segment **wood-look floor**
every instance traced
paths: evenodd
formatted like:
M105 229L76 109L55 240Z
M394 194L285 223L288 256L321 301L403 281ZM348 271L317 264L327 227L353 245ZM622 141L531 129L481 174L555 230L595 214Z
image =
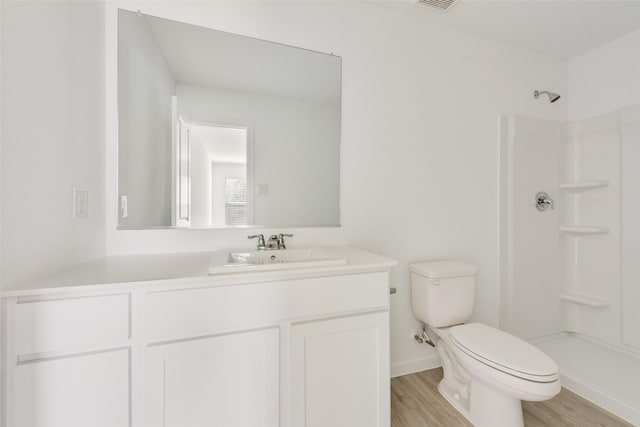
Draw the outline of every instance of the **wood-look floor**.
M442 377L442 369L430 370L391 379L391 427L474 427L451 406L440 394L437 389L437 385ZM570 391L563 388L560 394L551 400L543 402L523 402L525 427L594 427L598 426L615 427L633 427L633 426L585 400Z

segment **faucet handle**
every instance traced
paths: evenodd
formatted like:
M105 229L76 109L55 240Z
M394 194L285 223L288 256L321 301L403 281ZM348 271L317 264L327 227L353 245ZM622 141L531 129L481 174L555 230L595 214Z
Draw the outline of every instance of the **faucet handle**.
M257 250L264 250L266 246L263 234L257 234L255 235L251 235L247 236L248 239L252 239L256 238L258 239Z
M285 240L284 238L287 237L292 237L295 235L288 233L280 233L278 236L278 243L279 249L286 249Z

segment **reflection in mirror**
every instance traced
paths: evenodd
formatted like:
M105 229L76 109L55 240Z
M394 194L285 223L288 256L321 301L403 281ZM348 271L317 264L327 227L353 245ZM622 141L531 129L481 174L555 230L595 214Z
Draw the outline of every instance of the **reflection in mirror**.
M190 137L191 151L193 156L191 178L192 182L191 225L199 227L221 227L252 224L252 220L247 214L247 129L243 128L222 127L213 125L195 125L190 127Z
M217 228L259 226L276 227L339 226L339 168L341 97L341 59L335 56L287 46L127 11L119 10L118 75L119 128L118 181L120 200L126 199L127 206L119 206L119 228L210 227Z

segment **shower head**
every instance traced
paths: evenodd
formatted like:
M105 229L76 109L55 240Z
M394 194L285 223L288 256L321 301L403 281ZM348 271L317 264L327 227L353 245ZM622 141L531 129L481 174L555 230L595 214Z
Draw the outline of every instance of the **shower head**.
M541 91L535 90L533 94L536 99L541 95L543 94L547 94L551 103L553 103L559 100L561 96L558 94L546 91Z

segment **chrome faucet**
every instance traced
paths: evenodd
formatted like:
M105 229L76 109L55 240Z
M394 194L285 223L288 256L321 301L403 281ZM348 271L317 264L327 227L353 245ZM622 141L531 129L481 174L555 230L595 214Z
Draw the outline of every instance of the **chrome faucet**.
M269 239L266 244L266 249L277 249L282 250L286 249L285 239L283 238L288 237L293 237L293 234L289 234L281 233L277 235L271 235Z
M267 247L265 243L264 235L262 234L255 234L257 235L252 235L246 236L249 238L247 239L252 239L257 238L258 240L257 249L258 251L265 250Z
M258 238L257 251L279 249L283 250L286 249L285 241L284 237L293 237L293 234L281 233L277 235L271 235L268 241L265 243L265 238L263 234L249 235L247 239L251 239Z

